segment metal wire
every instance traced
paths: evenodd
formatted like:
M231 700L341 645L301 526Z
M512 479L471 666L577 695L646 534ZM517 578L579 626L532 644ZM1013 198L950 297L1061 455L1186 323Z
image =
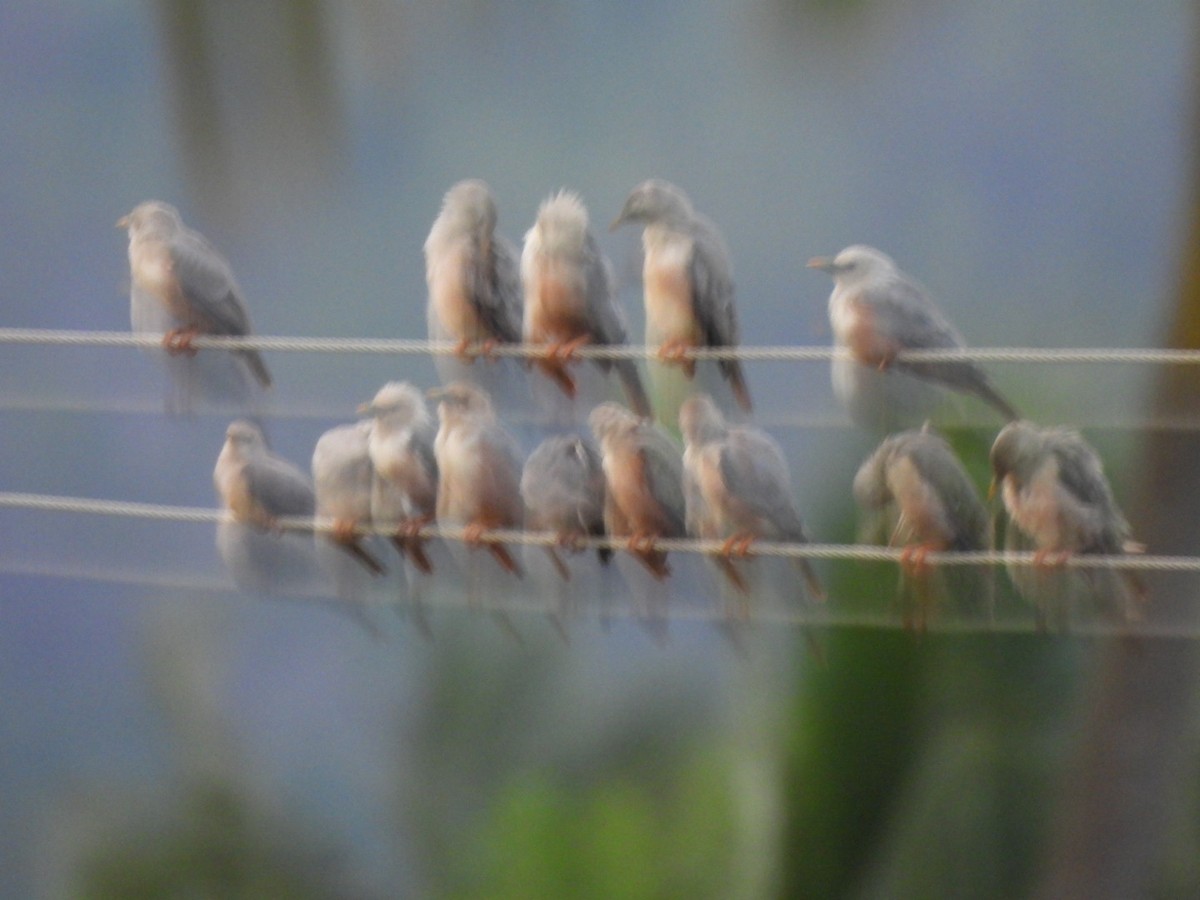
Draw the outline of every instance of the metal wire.
M1097 363L1169 365L1200 365L1200 350L1147 348L970 348L900 351L895 361L906 362ZM236 337L199 335L192 342L197 349L252 349L285 352L415 355L455 355L462 349L456 342L403 339L321 338L277 336ZM162 347L162 335L143 333L0 328L0 344L157 348ZM818 362L851 357L847 350L833 347L795 346L740 346L716 348L690 348L683 352L684 358L699 360L798 361ZM584 345L573 354L580 359L658 359L659 347L638 345L605 346ZM467 347L469 353L502 357L532 358L546 356L546 345L498 344L486 350L481 347Z
M0 492L0 508L36 510L46 512L97 515L204 524L214 524L231 519L225 510L14 492ZM905 556L903 548L877 546L757 541L752 545L751 556L899 563ZM1200 572L1200 558L1135 554L1113 555L1080 554L1068 557L1063 564L1070 568L1101 568L1150 571ZM989 551L967 552L929 552L924 558L927 563L939 565L1033 565L1038 561L1036 553ZM480 539L486 543L540 546L558 546L561 537L555 533L505 529L487 530ZM654 548L666 552L717 554L724 549L724 541L664 538L654 541ZM336 522L327 518L283 517L276 524L281 531L332 533ZM419 537L464 541L467 528L450 525L428 525L419 530ZM628 541L606 537L581 537L576 546L586 549L625 549ZM391 535L395 527L363 525L356 530L361 534Z

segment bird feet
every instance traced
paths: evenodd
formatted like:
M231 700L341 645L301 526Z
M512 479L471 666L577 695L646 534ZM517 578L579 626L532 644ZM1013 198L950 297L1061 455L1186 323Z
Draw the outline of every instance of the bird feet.
M1038 568L1043 569L1064 567L1072 555L1071 551L1053 551L1045 549L1040 549L1035 552L1033 560L1033 565Z
M582 347L590 343L587 334L568 341L552 343L545 349L545 358L552 361L563 363L574 361L576 352Z
M194 339L200 334L196 328L177 328L166 332L163 337L163 346L170 355L185 355L189 357L194 357L198 351L193 345Z
M472 364L478 358L482 358L489 362L494 362L499 358L495 352L498 342L490 338L479 342L466 339L459 341L455 348L454 354L467 364Z
M723 544L721 550L721 555L727 558L746 558L752 555L750 551L751 546L758 536L746 533L731 535Z
M660 345L657 354L659 360L666 364L679 365L684 371L685 376L690 379L694 377L696 365L696 360L691 357L692 345L682 340L669 340Z
M901 550L900 561L901 567L915 577L924 576L930 567L927 557L932 552L938 552L945 548L935 543L928 542L919 544L908 544Z

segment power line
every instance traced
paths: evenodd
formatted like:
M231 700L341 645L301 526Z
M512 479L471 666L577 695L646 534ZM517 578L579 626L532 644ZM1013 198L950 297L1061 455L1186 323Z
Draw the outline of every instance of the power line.
M111 516L186 523L215 524L233 520L225 510L14 492L0 492L0 508L36 510L46 512ZM753 544L751 556L895 563L903 560L903 548L877 546L759 541ZM1200 572L1200 557L1078 554L1064 560L1067 568L1100 568L1149 571ZM1038 556L1031 552L978 551L974 552L946 551L928 553L924 560L931 565L1034 565ZM482 538L483 542L533 546L559 546L557 533L504 529L488 530ZM720 554L725 542L687 538L663 539L655 541L654 548L666 552ZM276 524L283 531L328 533L334 530L334 520L326 518L285 517ZM428 525L419 530L419 537L463 541L467 528L450 525ZM626 549L627 541L618 538L584 537L575 545L583 549ZM357 530L362 534L391 535L394 527L363 525Z
M1151 348L968 348L899 351L896 362L928 363L969 361L1011 363L1109 363L1163 365L1200 365L1200 350ZM461 348L456 342L405 339L329 338L274 336L237 337L198 335L192 343L198 349L252 349L283 352L411 355L455 355ZM162 335L147 333L0 328L0 344L112 347L162 348ZM833 347L779 345L688 349L683 356L697 360L721 360L826 362L851 357L846 350ZM574 352L579 359L659 359L658 347L639 345L604 346L586 345ZM546 355L546 345L497 344L486 352L497 357L533 358ZM481 355L482 347L469 347L467 351Z

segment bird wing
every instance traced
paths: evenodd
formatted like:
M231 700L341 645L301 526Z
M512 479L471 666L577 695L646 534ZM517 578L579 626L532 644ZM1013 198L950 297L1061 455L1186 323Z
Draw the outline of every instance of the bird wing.
M247 461L243 470L250 495L266 514L273 517L290 516L312 516L315 510L315 498L312 484L301 471L283 459L270 455L261 455Z
M896 450L906 454L923 480L933 488L948 519L953 538L952 549L964 551L985 550L990 544L991 519L975 485L948 444L938 435L921 433L905 435L903 444Z
M1130 527L1118 507L1098 456L1080 435L1072 431L1060 430L1051 435L1050 448L1058 468L1058 481L1075 507L1075 524L1088 540L1082 550L1109 553L1120 553L1130 533Z
M587 317L592 331L591 340L597 344L623 344L627 339L627 327L620 309L615 300L613 289L613 281L610 264L604 256L592 234L588 232L584 239L582 265L585 275L585 284Z
M720 459L720 471L727 490L758 516L771 523L785 539L806 540L800 518L791 499L790 476L781 451L775 441L764 433L748 429L733 429L722 444Z
M647 422L639 427L640 453L647 490L659 505L667 522L670 533L664 533L662 537L683 537L686 533L686 513L682 482L683 478L681 455L671 438L657 426Z
M696 216L690 228L690 236L693 242L688 274L692 287L695 313L709 347L735 346L739 340L739 328L733 300L734 288L728 251L715 226L702 216Z
M173 270L182 294L209 331L217 335L243 336L250 331L249 315L240 294L240 290L225 259L198 233L186 230L170 241L170 254Z
M520 343L522 331L522 303L520 279L520 260L514 245L499 235L495 235L490 242L491 252L482 258L474 271L471 295L479 318L490 335L496 340L507 343Z

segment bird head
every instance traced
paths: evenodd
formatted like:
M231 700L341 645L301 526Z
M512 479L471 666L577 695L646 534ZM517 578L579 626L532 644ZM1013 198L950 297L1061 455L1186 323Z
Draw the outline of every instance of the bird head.
M610 231L626 223L650 223L661 222L670 224L689 220L694 214L691 203L683 191L668 182L652 178L640 184L633 189L627 198L621 211L610 227Z

